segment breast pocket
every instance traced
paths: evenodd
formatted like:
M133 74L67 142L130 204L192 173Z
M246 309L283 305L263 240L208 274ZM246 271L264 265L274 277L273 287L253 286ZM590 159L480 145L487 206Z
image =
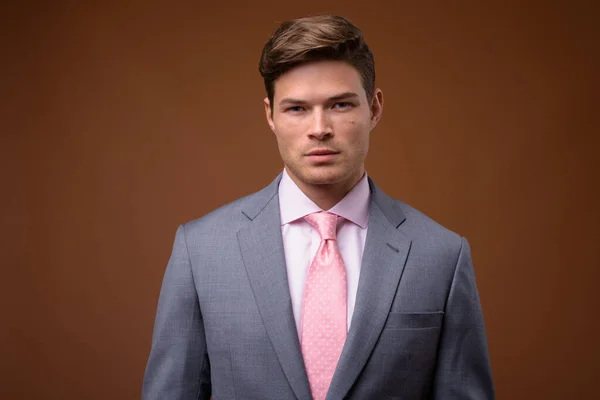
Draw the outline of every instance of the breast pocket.
M434 312L413 313L395 312L389 313L384 329L402 330L423 329L429 329L441 327L444 314L443 310Z
M399 312L390 312L369 362L370 369L381 376L377 387L389 387L388 395L398 399L415 385L426 385L430 380L435 367L437 350L444 316L444 312L415 312L411 313ZM379 371L390 371L390 373L383 374Z

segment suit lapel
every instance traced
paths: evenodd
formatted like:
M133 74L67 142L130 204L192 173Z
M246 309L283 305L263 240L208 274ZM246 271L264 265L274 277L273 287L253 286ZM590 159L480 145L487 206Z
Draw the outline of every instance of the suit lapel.
M268 336L282 368L297 398L302 399L311 399L311 394L302 356L294 318L288 282L280 223L278 191L279 177L270 186L258 193L249 206L242 212L252 221L238 232L238 239L243 260L259 311Z
M327 396L327 400L344 398L365 365L381 333L395 295L411 245L411 240L396 228L406 219L397 202L385 195L370 180L371 196L369 222L358 287L355 309L346 341Z

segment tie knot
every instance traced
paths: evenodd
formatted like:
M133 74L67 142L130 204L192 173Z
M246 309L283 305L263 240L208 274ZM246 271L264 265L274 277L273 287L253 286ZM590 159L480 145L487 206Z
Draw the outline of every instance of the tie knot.
M317 230L322 240L326 240L331 239L335 240L338 225L342 222L343 218L335 214L327 212L318 212L307 215L303 218L314 227L313 228Z

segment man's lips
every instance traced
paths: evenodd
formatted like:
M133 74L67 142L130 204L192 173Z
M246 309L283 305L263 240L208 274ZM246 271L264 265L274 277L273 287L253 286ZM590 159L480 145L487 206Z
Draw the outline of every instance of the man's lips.
M309 156L313 156L332 155L340 153L333 150L327 149L316 149L318 150L313 150L308 153L307 155Z
M311 151L307 154L307 158L311 161L317 163L328 163L333 161L340 153L330 149L317 149Z

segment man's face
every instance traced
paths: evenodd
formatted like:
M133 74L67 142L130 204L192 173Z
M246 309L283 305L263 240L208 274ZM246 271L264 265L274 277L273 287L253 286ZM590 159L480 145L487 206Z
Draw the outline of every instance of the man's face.
M372 103L368 102L359 72L352 66L342 61L319 61L295 67L278 78L275 84L273 105L265 98L265 106L268 122L276 136L281 156L290 176L300 185L336 185L355 184L364 172L364 162L368 151L370 131L374 128L381 115L383 98L380 89L375 90Z

